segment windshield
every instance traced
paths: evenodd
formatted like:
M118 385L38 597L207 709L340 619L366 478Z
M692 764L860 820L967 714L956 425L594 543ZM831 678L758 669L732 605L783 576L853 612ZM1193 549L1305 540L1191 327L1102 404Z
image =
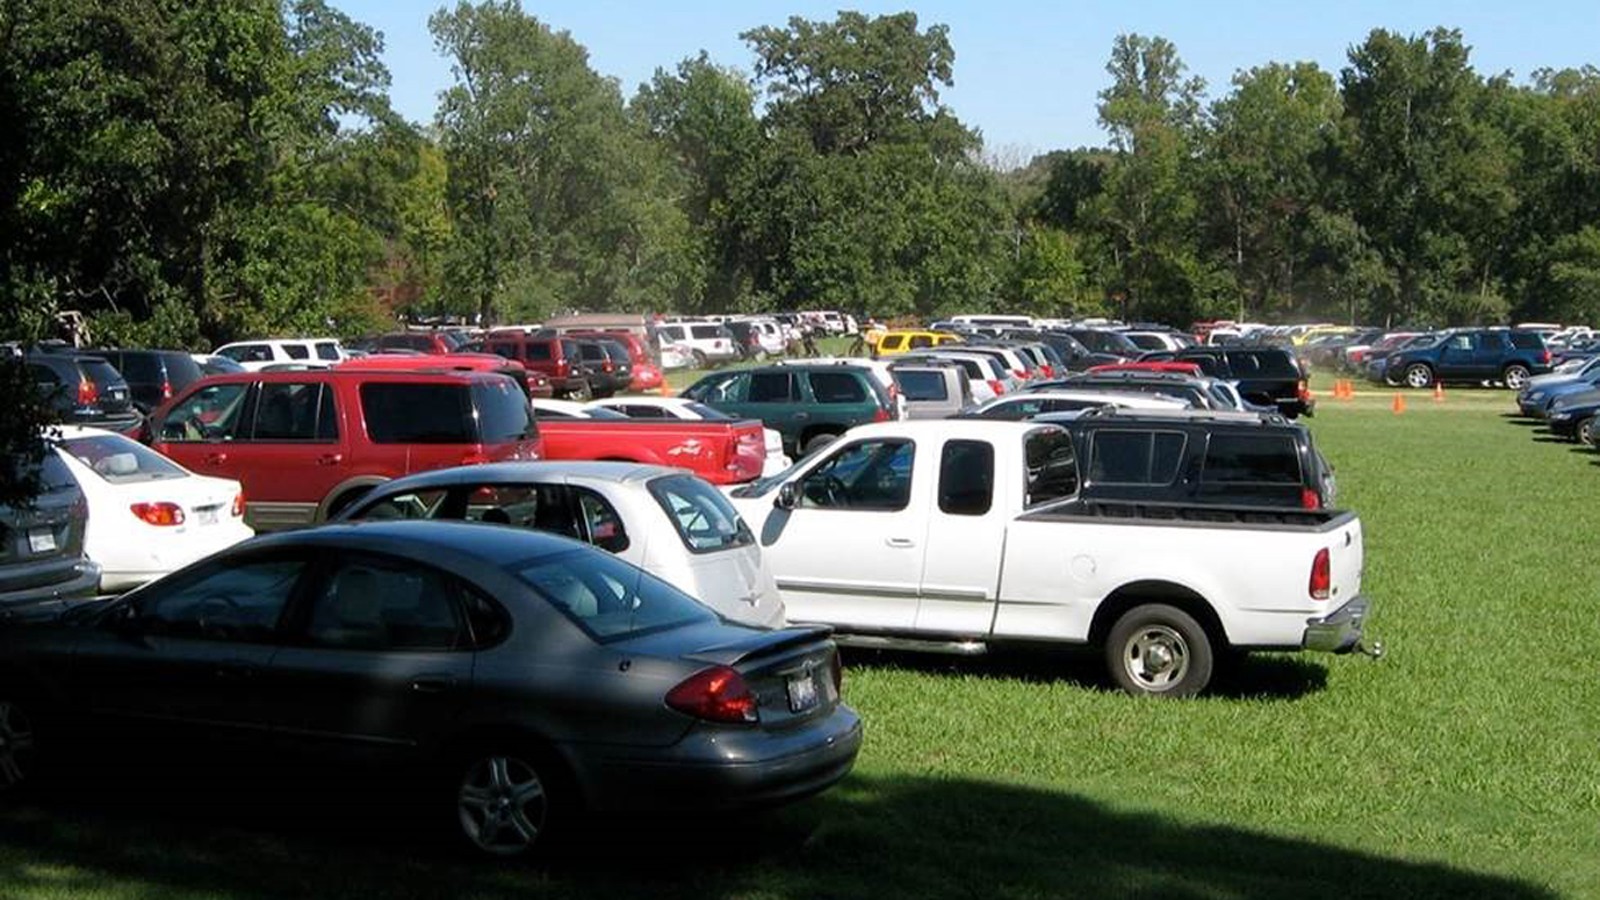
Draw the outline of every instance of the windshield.
M717 615L691 597L650 574L602 551L584 549L559 553L515 565L514 574L597 641L603 643L715 620Z

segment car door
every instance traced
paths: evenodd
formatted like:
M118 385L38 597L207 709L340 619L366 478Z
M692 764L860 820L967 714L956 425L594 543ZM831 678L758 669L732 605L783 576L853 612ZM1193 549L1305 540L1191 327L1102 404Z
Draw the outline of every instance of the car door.
M1475 360L1477 351L1473 333L1461 333L1448 336L1441 347L1436 374L1439 379L1473 379L1478 378Z
M1512 349L1509 336L1500 332L1486 331L1477 333L1474 337L1473 377L1486 380L1500 378L1500 368Z
M793 509L776 508L764 519L759 536L792 621L827 623L864 630L904 630L915 625L923 564L928 489L918 483L914 442L896 437L842 441L795 483Z
M992 626L1007 523L1004 504L995 502L995 448L988 441L959 439L945 441L940 449L936 494L928 514L928 526L915 627L918 632L966 636L985 636Z
M264 736L271 727L271 709L262 690L264 676L276 652L280 625L310 566L309 557L299 552L274 552L216 559L147 587L87 629L77 648L72 678L74 689L92 713L118 727L134 726L172 737L183 735L252 739Z
M234 452L247 439L254 417L254 382L239 380L201 386L181 399L156 423L154 448L197 474L231 478L241 481L248 501L256 498L254 472L247 469L247 457Z
M333 387L318 380L266 381L258 385L251 427L227 452L250 479L245 485L250 525L264 529L301 526L315 521L320 504L350 473L350 462Z
M448 733L465 708L471 687L474 648L467 620L471 604L484 602L473 587L454 575L416 560L370 553L341 554L314 577L289 625L284 645L273 660L264 693L274 699L275 727L287 745L357 758L381 758L409 754Z

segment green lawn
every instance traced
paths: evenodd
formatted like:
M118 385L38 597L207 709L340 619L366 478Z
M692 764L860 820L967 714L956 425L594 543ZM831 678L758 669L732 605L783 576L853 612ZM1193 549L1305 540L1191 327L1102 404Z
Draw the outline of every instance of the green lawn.
M380 804L324 790L311 810L305 798L237 797L227 783L176 792L171 783L0 807L0 896L7 898L543 897L548 896L814 897L1485 898L1600 897L1600 591L1593 568L1600 545L1594 501L1600 457L1539 439L1531 428L1502 416L1511 403L1506 391L1451 391L1443 404L1412 393L1404 416L1389 412L1392 391L1372 391L1350 402L1323 401L1312 427L1338 473L1342 501L1362 513L1367 535L1367 591L1379 603L1370 629L1389 646L1389 658L1255 657L1223 695L1182 702L1139 701L1097 687L1093 660L1035 653L965 661L876 656L851 660L845 694L868 721L868 739L856 771L840 788L784 812L746 818L606 819L581 832L566 858L549 867L465 863L439 851ZM106 748L106 767L116 771L117 748Z

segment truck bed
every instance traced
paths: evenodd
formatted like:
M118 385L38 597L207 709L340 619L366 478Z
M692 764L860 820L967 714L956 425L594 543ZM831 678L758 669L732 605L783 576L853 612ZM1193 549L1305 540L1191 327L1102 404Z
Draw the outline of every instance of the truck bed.
M1355 517L1355 513L1339 510L1309 510L1294 508L1268 508L1244 506L1225 506L1117 500L1070 500L1022 515L1017 521L1093 520L1101 524L1146 525L1156 523L1171 526L1216 527L1252 530L1275 530L1323 532L1336 530Z

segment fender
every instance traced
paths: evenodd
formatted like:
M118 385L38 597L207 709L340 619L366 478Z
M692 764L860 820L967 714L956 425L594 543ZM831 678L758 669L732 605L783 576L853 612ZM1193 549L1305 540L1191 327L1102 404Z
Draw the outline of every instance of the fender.
M353 489L369 489L385 483L391 479L377 475L358 475L341 482L331 489L318 506L314 521L323 522L327 520L330 508L335 501L347 492Z

